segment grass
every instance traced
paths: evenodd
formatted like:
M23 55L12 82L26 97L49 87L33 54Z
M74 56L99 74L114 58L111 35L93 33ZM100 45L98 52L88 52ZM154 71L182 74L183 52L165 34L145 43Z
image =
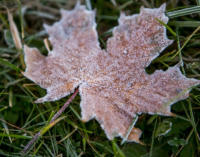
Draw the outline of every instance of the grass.
M15 47L10 30L10 24L8 20L8 15L4 5L12 12L13 17L24 43L32 47L37 47L44 55L48 55L43 40L47 35L42 26L43 23L52 24L60 18L59 9L62 8L70 10L74 7L75 2L71 0L57 0L59 1L45 0L38 1L2 0L0 6L0 79L0 154L7 156L20 156L20 153L33 136L43 128L46 128L43 134L29 150L26 156L61 156L91 156L144 157L150 156L155 157L160 156L165 157L176 156L184 157L193 156L200 156L200 148L199 139L200 125L198 125L200 115L199 108L200 110L199 87L193 88L188 99L175 103L172 107L172 112L178 116L172 117L166 117L157 115L153 116L146 114L141 115L138 119L136 126L142 130L141 144L124 142L121 146L122 139L116 138L112 141L107 140L104 132L97 121L93 120L84 124L81 120L80 109L80 97L77 95L70 105L52 127L49 123L51 118L67 101L71 97L69 96L54 102L49 102L42 104L37 104L33 103L34 100L45 95L46 91L24 77L20 72L25 70L23 58L23 52ZM183 74L190 78L200 79L199 71L200 65L200 35L199 31L200 21L200 0L195 0L187 1L183 0L179 0L175 2L167 0L167 9L166 14L170 20L166 27L168 28L167 37L176 41L169 47L157 58L152 63L146 70L149 74L158 69L166 70L169 67L181 62L181 70ZM161 0L146 0L136 1L112 0L108 1L104 0L99 0L93 1L87 0L82 2L88 6L97 9L97 13L96 17L99 39L102 48L106 48L106 42L108 37L112 36L112 30L117 24L117 20L121 11L129 15L139 12L141 5L148 7L158 7L165 1ZM162 134L162 129L158 130L166 120L173 126L167 134ZM185 140L187 144L175 146L167 144L175 138ZM161 135L156 137L154 136L158 131Z

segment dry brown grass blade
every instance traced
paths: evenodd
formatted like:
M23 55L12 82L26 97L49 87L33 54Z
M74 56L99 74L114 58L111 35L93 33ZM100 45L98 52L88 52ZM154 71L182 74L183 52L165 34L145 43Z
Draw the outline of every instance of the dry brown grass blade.
M7 11L9 23L10 24L10 28L12 35L14 43L16 48L19 49L19 50L23 48L22 45L22 44L19 34L18 30L15 23L14 22L13 18L8 8L6 7L5 7Z
M15 46L18 51L22 51L23 48L21 39L16 25L11 14L9 10L6 6L4 6L6 9L7 10L8 18L9 23L12 36ZM26 66L23 59L23 54L20 54L20 61L23 69L25 69Z
M45 46L48 51L50 51L50 47L49 42L47 38L45 38L44 41Z

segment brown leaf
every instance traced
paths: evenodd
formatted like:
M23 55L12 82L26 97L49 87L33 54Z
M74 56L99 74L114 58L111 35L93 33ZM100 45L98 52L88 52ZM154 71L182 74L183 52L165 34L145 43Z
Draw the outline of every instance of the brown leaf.
M159 70L150 75L145 72L145 68L168 46L173 42L166 37L166 28L159 23L156 19L157 18L167 23L169 19L164 15L165 7L164 3L159 9L146 9L142 7L139 15L126 16L122 14L119 20L119 26L115 27L113 33L113 37L108 40L107 47L107 52L99 47L98 37L95 29L96 25L95 20L95 12L86 10L84 6L77 5L72 11L61 10L62 19L51 26L44 25L45 28L49 35L49 39L53 47L52 51L50 51L47 57L41 55L39 51L35 48L24 47L27 68L24 75L47 90L47 95L37 100L37 103L48 101L54 101L66 96L73 92L75 88L79 86L81 98L82 120L87 121L94 118L99 122L106 133L107 137L111 140L116 136L125 137L129 127L136 114L147 113L151 114L172 115L170 109L170 105L180 100L187 98L191 87L200 84L200 81L195 79L189 79L182 75L179 69L179 65L170 68L166 71ZM127 140L139 142L141 131L137 128L133 128Z

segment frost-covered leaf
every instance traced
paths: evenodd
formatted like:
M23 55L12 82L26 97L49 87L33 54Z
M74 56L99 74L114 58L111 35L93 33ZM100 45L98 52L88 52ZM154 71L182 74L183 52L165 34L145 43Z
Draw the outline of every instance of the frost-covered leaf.
M163 121L163 122L159 124L155 131L155 137L164 135L168 133L171 129L172 125L172 123L167 121Z
M145 113L167 115L172 115L170 109L170 105L180 100L187 98L191 87L200 84L200 81L195 79L189 79L182 75L179 69L179 65L170 68L166 71L158 70L150 75L145 72L145 69L151 62L155 58L169 45L173 42L166 37L166 28L155 19L158 19L167 24L168 18L164 15L165 9L165 3L159 9L146 9L142 7L139 14L128 16L121 14L119 21L119 26L115 27L113 31L113 37L108 40L107 45L107 52L101 49L99 45L97 33L95 29L96 25L95 20L95 11L88 11L85 7L78 4L72 11L61 10L62 17L60 21L55 23L51 26L43 25L49 35L49 39L53 47L52 51L50 51L47 57L41 55L38 49L24 46L25 58L27 67L24 75L39 85L47 90L47 95L37 100L37 103L48 101L55 101L70 94L78 86L81 98L82 120L87 121L94 118L99 122L110 140L117 136L125 137L130 126L136 114ZM137 128L133 128L126 140L139 142L141 131Z
M177 118L171 118L167 119L167 121L172 123L172 125L171 130L164 136L170 136L180 134L182 133L191 126L191 123L187 121Z
M168 140L168 144L172 146L177 146L175 147L179 146L182 146L187 144L187 141L183 139L179 139L175 138L173 140L169 141Z

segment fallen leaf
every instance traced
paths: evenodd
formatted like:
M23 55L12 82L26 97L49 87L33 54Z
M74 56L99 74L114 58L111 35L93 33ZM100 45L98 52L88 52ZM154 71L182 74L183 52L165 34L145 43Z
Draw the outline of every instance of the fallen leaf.
M75 8L71 11L61 10L62 17L60 21L55 23L51 26L44 25L53 48L49 53L47 57L43 56L36 48L30 48L24 45L25 59L27 67L23 74L34 82L47 90L47 95L37 100L36 103L40 103L48 101L54 101L66 96L73 92L75 88L79 87L81 99L82 119L85 122L93 118L99 122L110 140L117 136L125 137L130 126L136 114L144 113L166 115L172 115L170 109L170 105L180 100L187 98L192 86L200 84L200 80L186 78L180 71L179 64L170 68L166 71L158 70L150 75L145 72L145 68L168 46L173 42L166 37L166 28L157 21L156 18L167 24L168 18L164 15L165 7L165 3L159 9L147 9L141 6L140 14L129 16L122 14L119 19L119 26L115 27L113 33L113 37L108 40L107 45L107 51L101 49L99 45L97 33L95 29L96 25L95 20L95 11L88 11L84 6L77 4ZM138 142L141 134L141 130L137 128L133 128L126 140Z

